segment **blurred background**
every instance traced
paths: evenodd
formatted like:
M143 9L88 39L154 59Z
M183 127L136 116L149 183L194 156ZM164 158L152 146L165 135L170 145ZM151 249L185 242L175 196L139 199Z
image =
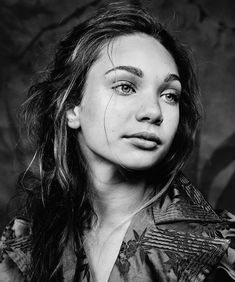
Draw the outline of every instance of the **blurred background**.
M202 100L205 111L203 123L197 137L196 147L184 170L191 180L201 191L215 208L225 208L235 213L235 89L235 0L158 0L142 1L121 1L129 3L138 3L147 9L169 27L172 33L191 49L198 68L198 75L202 93ZM9 219L8 206L9 200L15 195L15 184L17 175L27 167L33 154L24 139L20 137L19 121L17 116L20 106L26 97L28 88L46 67L51 58L56 42L73 26L84 19L107 1L97 0L7 0L0 0L0 122L0 231Z

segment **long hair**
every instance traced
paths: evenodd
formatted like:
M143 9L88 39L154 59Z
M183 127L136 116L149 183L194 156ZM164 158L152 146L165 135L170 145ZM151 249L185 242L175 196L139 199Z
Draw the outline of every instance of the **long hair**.
M33 239L31 268L29 274L31 281L62 281L62 272L63 254L69 242L77 261L74 280L78 281L82 257L82 237L84 228L88 226L94 213L92 207L92 197L87 170L88 166L86 160L82 154L76 135L76 131L71 129L67 126L66 111L81 102L87 74L92 65L98 58L103 47L119 36L138 33L144 33L155 38L167 49L174 59L177 65L182 84L182 94L180 100L180 118L178 130L170 150L160 165L163 177L167 180L180 169L192 149L195 131L200 114L199 92L190 57L184 47L165 30L161 24L156 21L144 10L137 6L124 4L113 4L98 11L96 15L78 25L58 44L54 59L45 76L40 82L30 88L29 97L24 105L24 118L28 133L35 147L35 153L38 164L36 172L32 173L27 170L19 180L19 184L24 187L28 195L27 202L25 207L26 213L32 221Z

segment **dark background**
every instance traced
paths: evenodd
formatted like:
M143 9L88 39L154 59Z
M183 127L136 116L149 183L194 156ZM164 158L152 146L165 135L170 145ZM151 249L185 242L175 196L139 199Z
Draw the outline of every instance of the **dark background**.
M215 208L226 208L231 211L235 212L235 110L235 8L235 0L153 0L151 1L121 1L125 2L138 2L149 10L158 18L166 23L174 34L190 47L196 60L202 93L202 100L205 111L205 115L201 129L197 137L197 145L186 167L185 171L192 181L203 193ZM15 193L15 183L17 174L27 167L32 154L23 139L19 138L19 124L17 113L27 94L27 90L50 60L55 44L61 36L74 25L86 18L89 14L105 2L97 0L90 1L80 0L0 0L0 140L0 231L9 219L7 208L9 201Z

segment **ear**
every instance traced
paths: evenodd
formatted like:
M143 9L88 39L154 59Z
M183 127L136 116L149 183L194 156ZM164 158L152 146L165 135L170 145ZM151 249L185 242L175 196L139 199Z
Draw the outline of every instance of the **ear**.
M74 108L67 111L66 113L68 124L69 127L73 129L78 129L80 126L80 106L75 106Z

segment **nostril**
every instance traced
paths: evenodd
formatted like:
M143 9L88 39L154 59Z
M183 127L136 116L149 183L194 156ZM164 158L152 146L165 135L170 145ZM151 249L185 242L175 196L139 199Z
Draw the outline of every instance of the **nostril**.
M157 120L156 124L158 125L162 125L161 124L163 121L163 117L162 116Z

